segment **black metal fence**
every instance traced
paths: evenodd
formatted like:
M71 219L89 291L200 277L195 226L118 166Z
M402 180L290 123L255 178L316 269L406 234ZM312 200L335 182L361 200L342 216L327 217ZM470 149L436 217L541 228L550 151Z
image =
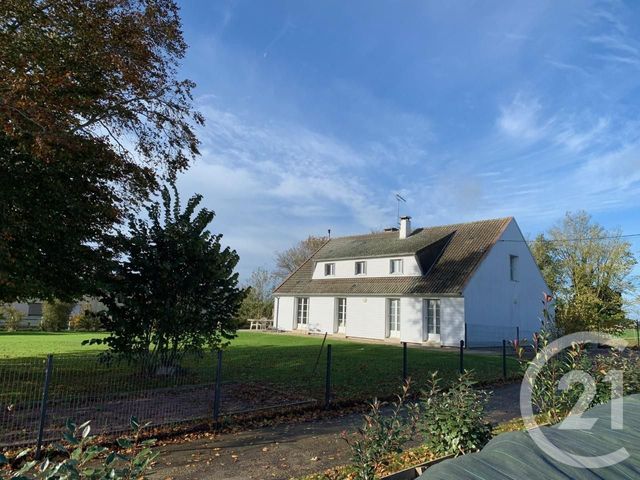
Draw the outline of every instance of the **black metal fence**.
M148 357L131 362L121 361L103 362L98 355L50 355L44 358L0 359L0 447L34 445L59 439L66 420L92 421L92 432L99 434L112 434L127 431L132 415L156 427L219 420L223 417L272 409L286 411L295 406L315 405L327 407L335 403L369 400L396 394L403 378L426 379L436 369L443 378L454 379L462 369L472 369L480 381L491 381L517 374L518 368L506 360L513 352L505 347L503 356L490 354L475 355L464 350L462 341L458 352L431 350L420 348L393 348L377 345L357 347L342 341L333 345L284 347L276 349L266 347L234 348L201 356L183 356L177 361L168 362Z

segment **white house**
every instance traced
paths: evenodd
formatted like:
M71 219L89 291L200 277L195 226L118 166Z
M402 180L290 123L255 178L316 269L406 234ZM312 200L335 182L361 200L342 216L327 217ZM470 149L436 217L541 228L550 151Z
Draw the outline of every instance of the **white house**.
M20 303L16 302L9 305L14 308L15 308L24 315L20 323L19 328L24 329L34 329L39 328L42 321L43 303L41 300L34 300L29 303ZM98 311L102 310L105 307L95 299L87 297L80 302L74 304L71 315L77 314L85 310ZM0 331L4 325L4 321L0 313Z
M15 308L24 315L18 327L30 329L39 327L42 319L42 302L38 301L31 303L13 303L9 305ZM1 312L0 313L0 329L3 327L4 323Z
M444 226L411 229L410 217L401 217L400 229L388 229L381 233L335 238L329 240L275 290L274 327L286 331L299 330L364 338L450 346L456 346L464 339L469 347L501 344L503 339L530 338L540 327L542 312L541 296L548 289L515 219L511 217Z

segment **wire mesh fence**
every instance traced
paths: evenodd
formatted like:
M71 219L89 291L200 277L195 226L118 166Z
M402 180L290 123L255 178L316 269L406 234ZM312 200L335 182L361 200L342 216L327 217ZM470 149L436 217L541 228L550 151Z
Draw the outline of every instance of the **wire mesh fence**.
M128 431L131 415L157 427L199 421L210 421L219 416L316 403L323 395L326 358L315 348L263 349L257 348L237 349L225 353L219 370L217 353L201 355L182 355L177 359L160 359L150 356L129 361L105 361L98 355L52 355L48 357L11 359L0 357L0 447L35 444L40 434L44 442L58 440L67 418L79 421L92 420L92 433L111 434ZM216 389L218 393L219 411L214 411ZM47 359L51 362L50 375L47 381Z
M522 328L517 326L465 323L465 342L469 348L500 347L502 338L511 342L516 339L521 340L531 343L535 330Z
M41 434L44 441L59 439L61 428L69 418L83 421L91 418L93 431L99 434L128 431L129 419L133 415L159 425L205 418L211 410L213 395L215 361L212 355L195 358L183 357L181 364L171 365L162 364L154 357L138 358L135 362L117 361L105 362L97 355L51 355L51 370L48 385L46 381L47 359L0 360L0 379L3 387L0 393L0 402L4 408L0 423L0 445L18 445L30 443L37 439L43 404L46 405L46 415Z
M0 447L29 445L58 440L66 420L92 421L92 431L97 434L114 434L128 430L130 417L134 416L157 427L217 420L222 417L271 409L285 411L297 406L333 404L390 397L398 392L404 377L411 377L418 391L436 371L444 380L453 381L462 368L473 370L478 381L492 381L517 374L518 368L512 358L503 373L504 360L500 355L466 353L459 357L457 352L419 348L391 348L387 345L334 342L328 355L329 345L292 344L284 346L252 345L231 348L218 356L217 352L200 355L182 355L178 358L163 359L147 356L130 361L105 361L97 354L70 354L33 358L0 358Z

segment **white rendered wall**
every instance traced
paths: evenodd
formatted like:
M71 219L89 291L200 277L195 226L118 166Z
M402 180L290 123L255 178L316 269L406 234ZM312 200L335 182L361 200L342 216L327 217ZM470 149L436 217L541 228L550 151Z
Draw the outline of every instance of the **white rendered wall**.
M420 343L424 342L427 337L423 311L425 299L440 299L441 326L440 343L445 346L455 346L459 345L459 341L464 338L464 299L460 297L445 297L430 296L426 297L403 297L401 300L401 342Z
M376 339L384 339L386 334L386 299L382 297L347 297L347 319L345 331L346 336Z
M325 333L334 334L335 302L335 297L317 297L310 297L309 304L309 323L308 328L310 332Z
M441 333L440 335L441 345L454 347L459 345L460 340L464 340L465 307L465 299L461 297L445 297L441 299Z
M295 311L294 310L295 303L294 301L295 297L285 296L281 297L276 297L274 303L274 327L281 330L293 330L294 326Z
M414 256L397 256L395 257L356 259L318 262L315 267L312 278L315 279L348 278L373 277L406 276L419 276L422 274L419 266ZM390 259L403 259L403 270L402 274L390 274ZM359 261L366 261L366 275L355 275L355 263ZM329 276L325 276L325 263L335 263L335 275Z
M423 340L423 330L422 319L423 315L422 308L422 298L410 297L402 297L400 304L400 340L404 342L417 343L421 343Z
M542 291L547 293L548 289L516 222L512 221L507 227L501 238L492 248L467 285L464 291L468 343L470 347L501 344L502 339L511 340L516 337L516 327L519 327L521 338L530 338L535 331L539 331L542 312ZM510 255L518 255L517 281L510 280Z
M385 339L387 324L387 297L355 297L347 296L347 315L345 335L349 337L376 339ZM465 308L464 299L460 297L441 297L441 344L447 346L457 346L464 337L464 316ZM402 297L400 304L400 337L397 342L422 343L425 336L424 330L423 297ZM336 297L324 296L309 296L309 332L335 334ZM295 326L295 297L278 297L274 304L274 317L277 327L283 330L293 330Z

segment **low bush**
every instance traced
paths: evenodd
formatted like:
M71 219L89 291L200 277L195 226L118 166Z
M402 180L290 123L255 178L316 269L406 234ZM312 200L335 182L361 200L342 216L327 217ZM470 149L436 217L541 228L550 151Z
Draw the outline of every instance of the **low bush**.
M69 326L70 315L73 308L73 304L55 300L51 302L44 302L43 307L41 325L41 329L45 331L57 332L58 331L67 330Z
M419 428L423 435L424 444L431 452L440 456L451 454L463 454L481 449L491 439L491 425L484 420L485 409L489 396L488 392L474 388L475 383L467 371L447 390L440 389L437 373L433 375L429 382L429 389L423 392L421 398L421 413Z
M78 313L79 314L72 315L69 321L69 329L76 331L82 331L93 332L101 330L102 324L99 314L85 309Z
M612 349L603 354L594 354L582 345L574 344L571 348L554 356L545 353L545 364L537 372L535 383L532 387L532 404L548 423L557 423L563 420L580 400L582 408L586 409L609 401L613 398L640 392L640 358L637 354L628 352L622 353L616 349ZM587 395L588 404L582 404L583 385L580 381L571 382L568 375L575 371L587 373L593 380L593 384L595 388L593 398ZM612 383L609 375L620 372L622 382L619 390L612 395ZM558 388L562 379L570 382L565 388Z
M397 396L397 401L393 403L390 414L383 414L382 409L384 404L375 399L371 406L371 412L364 416L364 425L358 429L356 439L351 441L347 435L342 436L352 448L352 471L354 480L373 480L386 461L393 455L401 452L404 444L412 438L415 433L415 428L418 418L417 405L407 404L407 398L409 390L409 385L407 381L403 386L401 394Z
M63 444L55 444L55 451L50 457L40 461L34 460L27 461L14 471L9 471L11 479L24 480L66 479L81 480L127 480L141 478L159 454L150 449L155 444L155 440L140 441L140 434L145 425L141 425L136 418L132 417L130 422L133 434L131 438L122 438L117 441L120 451L112 451L107 448L94 444L93 439L90 435L90 421L78 426L69 420L63 435ZM20 453L12 462L14 464L29 456L31 448ZM9 460L0 453L0 468L9 464Z
M3 322L4 329L8 331L15 331L19 329L21 322L25 316L25 314L16 308L10 305L0 306L0 318Z

